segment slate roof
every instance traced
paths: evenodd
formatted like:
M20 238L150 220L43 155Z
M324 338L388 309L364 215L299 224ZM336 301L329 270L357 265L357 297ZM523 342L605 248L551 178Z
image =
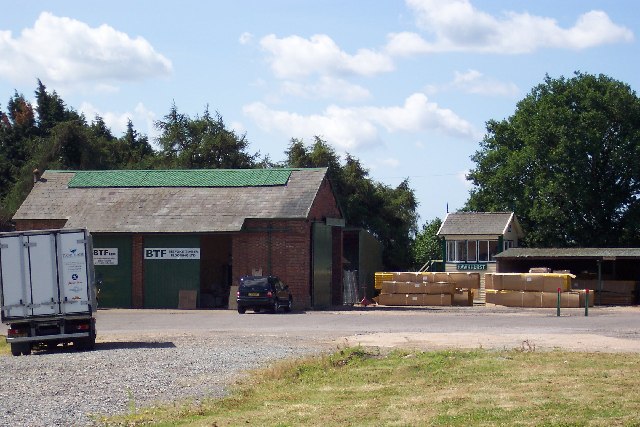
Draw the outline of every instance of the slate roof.
M599 259L608 258L640 258L640 248L511 248L495 256L496 258L505 259L514 259L531 258L542 259L565 258Z
M503 235L506 231L509 225L513 222L516 228L516 232L521 236L522 232L513 212L456 212L454 213L448 213L439 230L437 235Z
M245 218L259 218L306 219L326 174L326 168L311 169L284 169L289 177L283 185L248 186L220 186L211 181L209 186L124 187L120 186L78 187L69 188L69 184L77 175L85 172L53 171L45 172L14 216L13 220L67 219L65 228L86 228L93 232L228 232L241 230ZM260 169L265 176L275 169ZM168 176L176 171L164 171Z

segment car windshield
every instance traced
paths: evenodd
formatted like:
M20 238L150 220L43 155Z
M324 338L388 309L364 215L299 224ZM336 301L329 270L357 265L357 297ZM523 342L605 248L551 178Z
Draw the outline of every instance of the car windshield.
M248 278L243 280L241 287L248 290L267 290L269 287L268 278Z

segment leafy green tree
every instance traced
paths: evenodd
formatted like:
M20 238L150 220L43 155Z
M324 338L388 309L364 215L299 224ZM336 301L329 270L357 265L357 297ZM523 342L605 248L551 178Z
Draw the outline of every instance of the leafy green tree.
M79 115L74 111L67 109L62 99L58 96L56 92L50 93L47 90L45 85L38 78L38 86L35 92L36 98L36 110L38 114L38 128L41 136L47 136L58 123L66 121L80 119Z
M414 265L418 268L422 267L427 262L430 260L437 260L442 259L442 255L441 242L437 235L437 233L442 224L442 220L437 217L431 221L424 223L421 230L416 235L413 247Z
M202 116L192 119L188 116L179 112L174 103L169 113L160 120L155 123L156 128L161 131L158 141L161 147L160 155L166 167L171 167L189 169L216 168L251 168L256 165L256 161L259 157L259 153L251 154L247 152L249 145L245 135L237 135L235 131L227 129L222 117L218 112L212 117L207 108Z
M577 246L581 247L640 246L640 114L640 100L628 85L603 75L596 76L577 72L573 78L552 79L548 76L519 103L513 116L501 121L492 120L487 123L487 134L481 144L481 149L471 157L477 166L467 175L474 185L465 209L480 211L514 210L526 231L525 243L530 246Z

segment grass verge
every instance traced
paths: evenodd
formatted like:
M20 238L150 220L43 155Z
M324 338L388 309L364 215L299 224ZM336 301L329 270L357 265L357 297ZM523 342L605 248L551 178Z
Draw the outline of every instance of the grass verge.
M472 425L559 426L583 426L640 425L640 355L565 352L561 351L538 352L522 349L506 351L453 351L419 352L396 351L383 355L361 348L349 348L328 356L298 361L282 362L268 369L254 372L246 379L236 385L230 397L193 404L185 403L145 409L130 415L98 420L106 425L159 425L226 426L249 425L290 426L304 425L341 426L468 426Z
M0 355L4 356L6 355L10 355L10 345L6 342L6 338L4 335L0 335Z

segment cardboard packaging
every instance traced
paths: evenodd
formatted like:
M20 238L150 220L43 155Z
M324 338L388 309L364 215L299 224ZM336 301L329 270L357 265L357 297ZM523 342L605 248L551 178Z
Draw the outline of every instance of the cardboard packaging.
M557 308L557 293L545 292L500 291L490 290L486 294L486 302L509 307L538 308ZM561 308L580 308L585 306L585 292L564 292L560 294L560 304ZM591 294L590 297L589 306L592 307L594 302Z
M575 276L568 274L540 273L487 273L485 276L485 289L516 291L551 292L557 292L559 287L562 293L571 289L571 281Z
M399 306L452 306L452 295L450 294L431 295L425 294L380 294L378 300L380 305Z
M454 283L457 288L474 289L480 289L480 273L474 272L434 272L428 281L436 283L439 282L443 282Z
M393 280L399 282L422 282L422 274L417 272L396 272L394 273L393 274Z
M453 294L452 305L457 306L473 306L473 291L470 289L459 289Z

